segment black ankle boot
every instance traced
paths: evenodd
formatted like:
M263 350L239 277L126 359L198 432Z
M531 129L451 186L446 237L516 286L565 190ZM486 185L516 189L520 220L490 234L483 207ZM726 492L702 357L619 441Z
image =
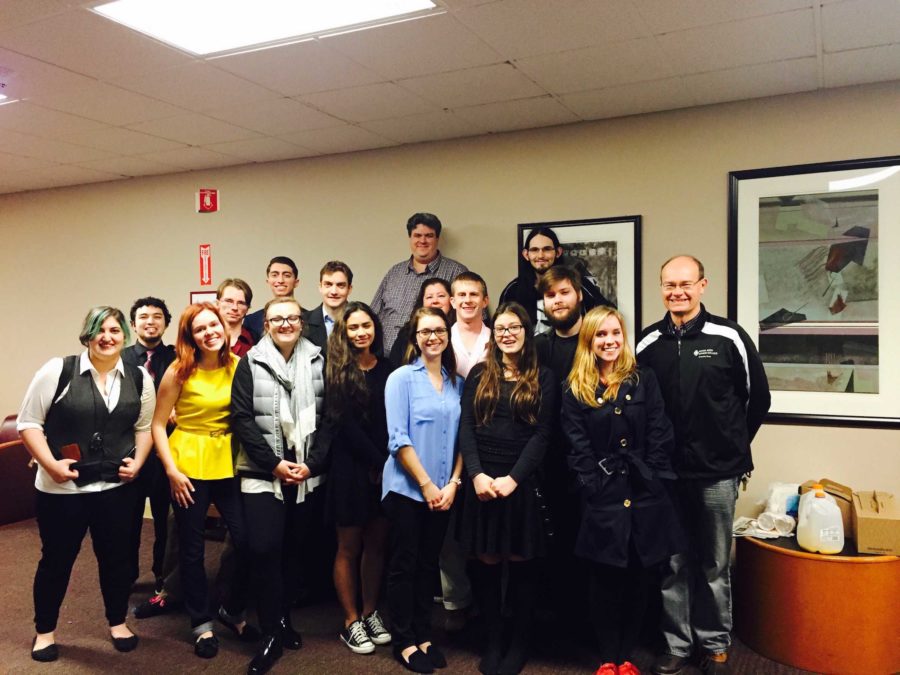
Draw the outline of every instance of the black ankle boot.
M281 631L281 637L282 645L285 649L294 650L299 650L302 646L302 638L299 632L294 629L289 614L282 617L279 623Z
M471 567L471 576L476 596L479 601L486 632L486 640L478 670L484 675L497 675L503 652L503 623L501 610L502 576L502 564L489 565L479 562L472 562Z
M509 580L507 592L514 613L512 627L512 639L508 650L500 663L498 671L499 675L516 675L521 672L528 658L532 624L534 619L538 568L535 561L525 561L523 562L510 562L509 567Z
M267 635L263 637L260 648L249 664L247 672L248 675L262 675L270 670L277 660L281 657L283 652L280 637L271 635Z

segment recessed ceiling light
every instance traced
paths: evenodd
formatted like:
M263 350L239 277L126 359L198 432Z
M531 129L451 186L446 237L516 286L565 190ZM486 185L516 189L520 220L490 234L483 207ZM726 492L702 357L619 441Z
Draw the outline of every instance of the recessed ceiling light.
M405 18L416 18L443 10L430 0L327 0L314 2L303 0L116 0L92 8L99 14L133 29L196 55L209 55L263 45L275 46L283 42L296 42L298 38L323 35L352 28L371 27Z

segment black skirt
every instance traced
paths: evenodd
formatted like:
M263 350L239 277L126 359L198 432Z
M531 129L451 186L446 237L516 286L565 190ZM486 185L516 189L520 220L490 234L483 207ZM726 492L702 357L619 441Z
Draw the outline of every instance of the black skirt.
M550 533L548 512L539 488L537 477L532 475L517 486L509 497L482 502L477 497L471 480L464 481L462 498L457 517L455 535L462 548L469 556L498 555L503 557L516 556L526 559L544 557L547 552L547 539ZM512 463L495 462L482 458L482 468L486 474L495 477L508 475Z

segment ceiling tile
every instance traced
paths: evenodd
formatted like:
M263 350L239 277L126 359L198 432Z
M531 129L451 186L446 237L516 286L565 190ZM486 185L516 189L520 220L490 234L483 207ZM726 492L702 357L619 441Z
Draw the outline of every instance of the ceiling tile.
M209 116L272 136L298 131L342 125L342 121L289 98L279 98L257 102L219 108L207 112Z
M255 162L262 162L284 160L310 156L320 154L317 152L277 138L260 138L209 145L207 149Z
M106 127L98 131L74 134L61 136L61 139L76 144L96 148L123 155L133 155L179 148L184 146L177 142L124 128L114 127Z
M393 141L356 126L348 125L344 126L318 130L299 132L285 136L286 140L317 151L324 154L347 152L385 147L398 144Z
M78 163L77 166L83 167L130 177L172 173L179 170L177 166L170 164L164 164L141 157L117 157L109 159Z
M2 133L2 141L4 151L14 154L41 159L61 164L66 164L112 157L112 154L101 150L81 146L56 140L47 139L7 130Z
M814 90L819 87L819 72L817 58L811 57L713 72L684 76L685 86L699 105L777 95Z
M230 72L285 95L290 96L362 85L383 81L383 77L335 51L327 49L320 41L311 40L305 42L209 60L216 67Z
M361 126L380 135L401 143L409 143L471 136L485 133L487 129L476 125L448 111L440 111L395 118L365 122Z
M106 80L130 77L188 62L192 59L185 54L83 8L79 8L0 33L0 45L7 48L91 77Z
M31 170L22 172L21 179L29 186L25 189L33 189L65 186L117 180L121 180L124 176L107 172L99 171L89 168L70 165Z
M151 161L175 166L182 170L195 170L207 168L220 167L242 164L247 164L246 160L234 156L226 155L202 148L193 147L150 153L139 156Z
M213 66L215 60L208 63L196 62L150 73L139 77L117 81L121 87L188 109L199 112L244 102L249 102L277 98L279 94Z
M454 111L459 116L489 131L497 132L565 124L579 121L578 117L549 95L542 97L493 103L472 107L460 108Z
M629 3L618 0L523 0L504 0L459 11L457 18L507 59L571 50L612 41L619 42L648 35L645 25Z
M255 132L203 115L195 113L189 113L177 116L130 125L131 129L193 146L198 146L221 142L250 138L259 136Z
M398 84L445 108L452 108L542 95L547 92L509 64L504 63L402 80Z
M72 72L40 61L36 59L0 47L0 66L10 71L6 76L7 87L3 92L11 98L27 98L32 99L42 94L63 89L75 89L93 84L96 80Z
M4 0L0 5L0 33L12 27L32 22L65 11L69 8L64 0Z
M664 80L631 84L599 90L569 94L560 97L562 104L584 119L599 119L688 107L696 105L680 78L671 78Z
M124 125L161 118L174 116L185 111L167 103L94 80L87 80L76 85L44 88L30 97L33 102L52 108L65 111L112 125Z
M527 58L516 61L516 66L549 91L558 94L597 89L633 82L663 79L674 74L654 38L639 38L623 43L609 44L561 53Z
M0 185L11 173L38 168L43 168L55 165L56 163L48 160L38 159L0 152Z
M436 106L422 99L418 96L392 83L381 83L346 89L319 93L302 96L299 100L340 119L355 122L369 121L436 110Z
M811 7L814 0L713 0L679 0L675 3L671 0L632 0L634 5L654 34L667 33L702 26L706 26Z
M853 0L824 6L822 12L823 49L827 52L833 52L865 47L884 45L892 43L900 43L900 2L896 0Z
M656 40L672 64L676 74L698 73L780 60L814 56L816 48L813 13L811 9L779 14L659 35Z
M388 79L398 79L495 63L504 60L496 52L449 14L444 14L321 39L324 45L346 55Z
M900 80L900 45L895 44L886 46L847 51L824 55L824 71L825 87L836 87L873 82L893 80Z
M67 134L91 132L104 129L104 125L96 121L46 108L34 104L27 101L18 102L0 106L0 129L7 129L19 131L48 138L64 138Z

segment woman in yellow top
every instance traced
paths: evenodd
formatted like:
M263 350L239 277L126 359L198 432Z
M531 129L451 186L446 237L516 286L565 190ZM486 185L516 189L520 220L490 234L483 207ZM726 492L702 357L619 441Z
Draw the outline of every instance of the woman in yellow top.
M204 523L210 503L215 504L227 526L236 547L237 570L226 600L218 612L219 619L245 641L258 636L258 630L245 624L244 615L247 591L246 536L238 483L235 477L229 412L232 380L238 360L230 351L222 320L214 305L204 303L190 305L181 316L176 341L176 360L167 370L160 384L152 425L153 441L170 482L179 539L179 558L185 606L190 616L195 654L210 659L218 653L218 642L212 630L213 621L204 566ZM169 437L166 433L166 424L174 407L177 427Z

